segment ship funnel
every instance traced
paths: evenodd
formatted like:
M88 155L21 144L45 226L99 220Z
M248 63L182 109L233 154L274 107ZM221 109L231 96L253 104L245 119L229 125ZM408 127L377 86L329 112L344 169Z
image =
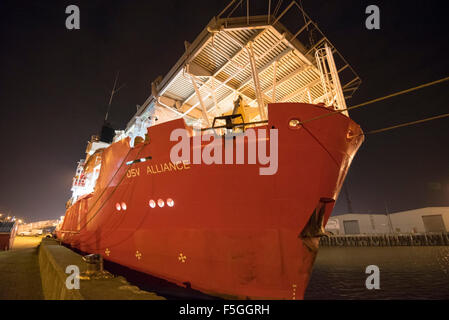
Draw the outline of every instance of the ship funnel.
M108 143L112 143L115 135L115 131L113 127L107 123L105 123L102 127L100 137L100 141L103 142Z

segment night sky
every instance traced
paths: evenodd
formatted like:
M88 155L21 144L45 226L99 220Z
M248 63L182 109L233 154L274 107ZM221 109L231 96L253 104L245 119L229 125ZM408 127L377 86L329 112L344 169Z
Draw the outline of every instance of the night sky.
M227 4L226 0L154 1L10 1L0 0L0 210L28 220L54 219L64 214L77 161L84 157L86 142L100 130L116 72L120 70L119 82L127 84L114 99L110 119L115 127L123 129L136 110L136 104L142 104L150 94L150 83L160 75L165 75L184 52L184 39L192 42L213 16L219 13ZM303 0L304 8L359 74L364 83L347 105L353 105L397 91L449 76L449 49L447 15L441 1L432 0L415 2L407 1ZM373 213L385 212L385 202L391 212L428 206L449 206L449 118L367 137L353 163L346 182L355 212ZM353 111L350 116L366 131L449 112L449 82ZM379 5L381 12L381 30L370 31L365 28L365 7L371 4ZM65 8L71 4L79 5L81 13L81 30L67 30ZM348 211L343 192L333 213L343 213Z

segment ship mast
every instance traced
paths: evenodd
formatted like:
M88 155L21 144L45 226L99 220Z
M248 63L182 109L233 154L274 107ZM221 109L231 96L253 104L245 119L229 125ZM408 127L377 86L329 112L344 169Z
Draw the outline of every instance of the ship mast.
M126 84L121 85L118 89L116 89L117 85L117 83L120 71L118 71L116 75L113 88L111 91L111 93L107 109L105 116L104 122L105 124L107 123L111 107L113 98L116 93L126 85Z

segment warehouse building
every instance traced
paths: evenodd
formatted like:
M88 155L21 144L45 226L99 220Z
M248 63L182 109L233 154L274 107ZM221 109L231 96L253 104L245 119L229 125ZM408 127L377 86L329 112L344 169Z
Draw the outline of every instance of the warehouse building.
M401 233L414 233L437 232L449 232L449 207L429 207L389 214L347 214L332 216L326 225L325 230L335 235L360 234L378 234Z
M46 221L41 221L25 224L23 224L19 225L18 229L18 233L19 235L25 232L30 232L34 230L43 229L48 228L53 226L54 227L58 224L59 220L44 220Z
M17 229L17 226L15 221L0 221L0 251L5 251L11 249L13 245Z

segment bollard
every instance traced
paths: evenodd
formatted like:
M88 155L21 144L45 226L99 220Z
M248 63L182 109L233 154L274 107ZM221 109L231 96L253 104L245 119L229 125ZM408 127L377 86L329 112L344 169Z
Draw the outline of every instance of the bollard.
M94 274L98 272L103 272L103 257L99 254L90 254L83 257L83 259L87 265L87 269L86 273L89 274Z

